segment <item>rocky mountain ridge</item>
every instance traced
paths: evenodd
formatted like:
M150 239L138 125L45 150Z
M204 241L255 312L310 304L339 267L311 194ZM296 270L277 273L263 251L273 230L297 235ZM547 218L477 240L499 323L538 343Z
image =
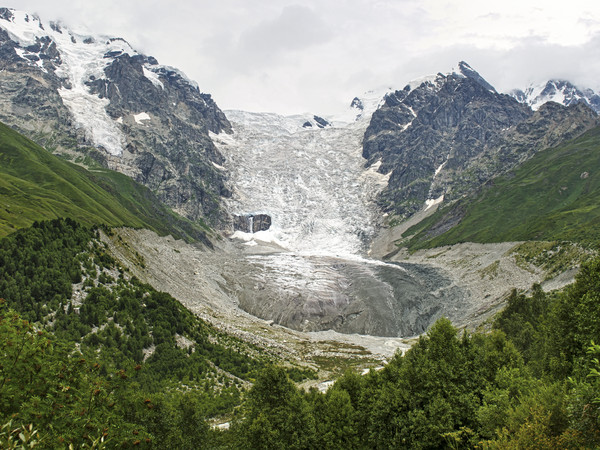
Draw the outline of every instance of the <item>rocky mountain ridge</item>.
M232 132L231 124L209 95L201 93L197 86L178 70L158 63L155 58L138 53L122 38L77 34L57 22L44 23L39 17L3 7L0 11L0 119L45 147L88 167L98 164L126 174L155 192L159 199L179 213L193 220L204 220L223 229L231 229L231 221L220 200L231 196L231 186L226 183L225 159L208 133ZM371 120L363 138L363 155L369 167L389 176L388 186L379 198L379 207L403 219L422 209L460 198L530 157L538 150L576 136L597 123L590 111L576 104L598 107L600 100L591 90L579 90L567 82L549 82L543 89L533 88L510 95L501 94L467 63L460 61L456 70L411 82L404 89L353 100L347 120ZM313 115L303 122L304 129L330 127L336 124L335 119ZM541 106L548 99L561 101L572 109Z
M155 58L140 54L121 38L78 34L56 23L44 23L39 17L6 8L0 8L0 119L47 148L85 165L98 164L126 174L153 190L162 201L181 214L193 220L204 219L216 225L224 216L220 208L220 197L229 195L220 166L224 160L209 137L209 132L229 132L231 127L226 117L208 94L201 93L198 86L177 69L159 64Z
M530 158L535 152L576 137L599 123L596 113L581 101L565 107L556 103L547 103L536 111L508 95L499 93L465 62L460 62L457 70L447 74L439 74L408 84L405 88L386 95L384 102L373 114L363 142L363 153L368 165L390 176L387 188L380 196L379 203L384 210L405 219L421 210L468 195L490 180Z

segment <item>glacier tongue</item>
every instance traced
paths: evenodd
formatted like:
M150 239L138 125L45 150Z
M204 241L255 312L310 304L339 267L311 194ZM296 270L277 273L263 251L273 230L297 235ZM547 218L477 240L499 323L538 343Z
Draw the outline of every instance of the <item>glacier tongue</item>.
M366 258L366 251L381 214L373 199L387 184L388 176L377 172L377 162L367 169L362 154L362 140L375 102L370 103L355 122L332 121L333 125L322 128L306 125L312 116L284 116L236 111L225 111L234 129L234 134L210 135L226 159L223 168L227 171L233 195L228 204L229 213L236 215L268 214L272 220L270 228L253 234L237 231L231 236L246 242L238 247L245 262L236 274L230 265L227 270L240 286L237 297L240 307L252 315L303 331L335 330L340 332L388 336L410 336L421 333L440 315L452 316L464 298L462 291L437 270L407 265L388 264Z
M374 224L377 220L373 197L386 185L387 177L372 170L365 169L362 155L362 138L368 123L368 118L345 125L318 129L301 127L306 120L303 116L285 117L271 114L225 111L234 128L234 135L212 135L218 147L227 159L226 167L233 187L233 196L229 206L230 213L239 214L265 213L272 217L272 227L266 232L260 232L259 239L272 241L291 251L314 255L327 255L348 257L360 255L374 232Z

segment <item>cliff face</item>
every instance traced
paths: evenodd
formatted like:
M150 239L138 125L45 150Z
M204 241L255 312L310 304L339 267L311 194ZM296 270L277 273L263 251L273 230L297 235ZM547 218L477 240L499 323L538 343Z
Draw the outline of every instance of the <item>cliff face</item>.
M153 190L162 201L181 214L193 220L204 219L216 225L223 219L219 198L231 195L225 185L221 165L224 159L209 137L209 132L231 132L231 127L226 117L209 95L200 92L199 88L177 69L161 65L152 57L139 54L124 39L80 35L54 23L45 24L37 17L2 7L0 16L0 119L48 149L84 165L99 164L126 174Z
M267 231L270 227L272 223L272 219L269 215L265 214L255 214L251 215L238 215L234 216L233 221L233 227L234 231L241 231L247 233L254 233L262 231Z
M157 192L163 201L185 216L194 219L204 217L217 224L219 218L219 197L229 197L220 165L225 161L209 137L209 132L217 133L232 130L228 120L209 95L201 93L178 72L158 65L154 59L141 55L122 54L114 58L113 62L104 70L107 78L92 80L87 83L91 92L109 101L106 110L109 116L119 123L126 137L126 144L121 155L108 157L109 164ZM153 81L146 76L148 70L157 76Z
M55 74L56 68L62 63L55 44L49 39L39 39L36 43L22 49L17 43L13 42L6 31L0 27L0 120L12 126L48 149L71 148L77 144L77 133L73 125L71 115L58 92L62 84L61 79ZM16 50L20 50L23 57L18 54ZM37 50L34 54L28 50ZM0 24L4 21L0 17Z
M591 109L581 103L568 107L552 103L547 104L534 113L528 106L507 95L500 94L465 63L459 63L459 72L433 77L386 96L384 104L374 113L364 138L363 153L368 165L379 164L378 172L391 174L388 185L380 197L380 205L386 210L405 218L421 209L443 201L450 201L474 191L491 179L511 169L540 150L572 138L595 126L598 117Z

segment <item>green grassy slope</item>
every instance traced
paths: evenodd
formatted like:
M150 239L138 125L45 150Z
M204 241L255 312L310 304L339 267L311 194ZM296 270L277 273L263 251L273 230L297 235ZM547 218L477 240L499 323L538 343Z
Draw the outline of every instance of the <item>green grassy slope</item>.
M161 234L171 234L179 238L207 241L206 236L207 229L204 225L194 223L177 215L161 204L151 191L124 175L107 170L91 172L58 158L3 124L0 124L0 237L7 235L16 229L28 226L35 221L64 217L70 217L86 224L100 224L149 228Z
M408 245L412 248L431 247L469 241L482 243L521 240L566 240L590 244L600 243L600 128L595 128L577 139L557 147L543 151L516 169L511 175L495 179L491 185L484 188L475 199L466 199L441 210L426 220L406 232L406 236L416 234ZM439 228L450 217L458 217L464 214L462 221L448 231L436 237L432 237L432 230Z

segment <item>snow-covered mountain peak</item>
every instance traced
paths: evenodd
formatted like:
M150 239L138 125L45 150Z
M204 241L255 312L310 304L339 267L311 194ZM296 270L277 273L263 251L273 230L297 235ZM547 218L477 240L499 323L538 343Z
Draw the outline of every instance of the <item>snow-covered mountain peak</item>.
M298 132L328 128L344 128L356 122L369 122L373 113L385 102L385 97L395 91L390 87L383 87L368 91L359 96L355 97L343 111L334 114L321 116L308 112L300 114L284 115L267 112L251 112L236 110L226 111L226 116L234 121L267 133L271 128L291 134Z
M99 52L103 51L102 56L110 52L128 53L132 56L138 54L125 39L107 36L93 36L73 31L61 22L52 22L44 23L38 16L22 11L6 8L0 8L0 27L6 30L11 39L22 47L35 46L41 39L50 38L57 46L78 48L85 46L89 49L93 49Z
M79 127L84 129L87 135L96 146L102 147L112 155L122 154L124 138L118 125L106 113L107 100L90 93L86 82L104 77L104 70L115 57L125 54L133 55L137 54L125 40L117 38L79 35L71 31L62 24L52 23L45 24L37 17L22 11L10 10L5 8L0 11L0 25L8 34L11 40L17 44L14 51L31 66L36 66L44 72L53 71L62 81L62 87L58 90L64 102L71 111ZM48 56L54 56L50 62Z
M141 55L123 38L77 32L58 22L44 22L38 17L25 12L7 8L0 8L0 29L4 30L15 45L14 51L25 63L46 73L53 73L60 81L61 86L58 92L73 115L78 128L83 129L87 138L96 146L104 148L108 153L118 156L122 154L125 142L120 123L108 115L106 108L109 103L108 99L90 90L90 83L106 79L105 69L120 57L138 57L144 60L143 75L157 87L165 88L161 77L175 75L197 90L197 84L190 80L180 71L172 67L160 65L154 58Z
M533 110L537 110L542 105L547 102L552 101L567 106L577 103L585 103L598 113L600 113L600 96L590 89L577 87L567 80L552 79L544 83L534 84L530 84L525 90L514 90L508 93L522 103L528 104Z
M490 84L476 71L468 64L464 61L460 61L458 64L458 71L453 73L457 73L467 78L471 78L489 91L495 93L496 93L496 89Z
M414 79L407 83L403 90L410 92L415 89L422 87L434 91L438 91L450 77L467 78L471 79L479 84L492 93L496 93L495 88L491 85L476 71L468 64L461 60L455 67L444 73L440 72Z
M368 91L361 95L354 98L347 109L343 112L330 118L332 124L338 124L342 125L360 120L369 120L375 111L379 109L385 102L387 96L392 94L399 89L388 86L382 86L382 87ZM408 92L421 88L436 92L440 90L449 77L470 78L492 93L497 93L494 87L489 84L483 77L468 64L461 60L457 65L445 73L437 73L416 78L408 82L401 90Z
M367 91L362 96L358 97L359 101L362 106L361 111L361 117L365 118L369 118L382 104L385 96L395 91L392 87L380 87L380 88ZM354 101L352 102L356 105Z
M329 118L329 121L335 126L344 126L347 124L357 121L370 120L372 115L384 102L387 95L396 91L391 87L381 87L366 92L359 96L354 97L347 108L343 111Z

